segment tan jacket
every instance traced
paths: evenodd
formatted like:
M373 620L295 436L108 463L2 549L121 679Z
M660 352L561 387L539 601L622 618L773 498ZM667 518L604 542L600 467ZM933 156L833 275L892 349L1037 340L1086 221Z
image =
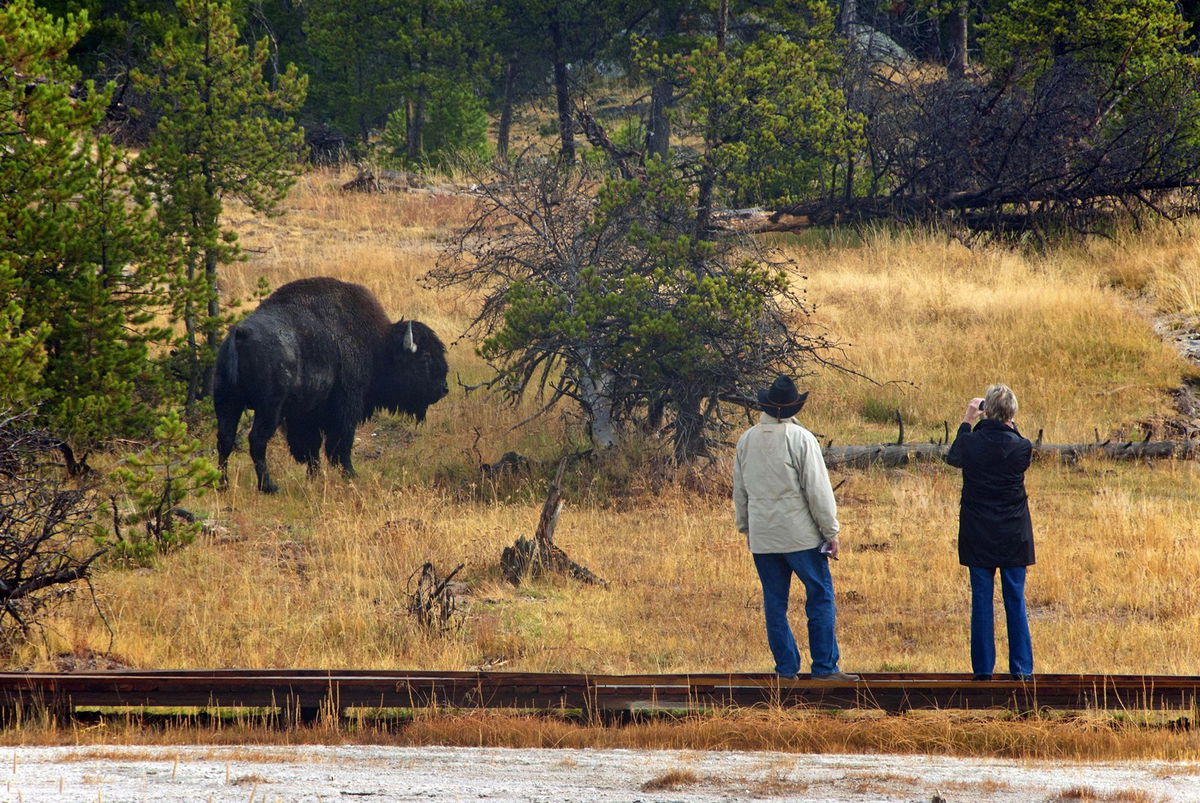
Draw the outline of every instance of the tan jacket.
M747 533L751 553L781 553L816 548L825 540L833 540L840 530L834 496L820 446L814 435L791 418L782 421L763 413L758 424L746 431L737 443L733 477L733 497L737 527L740 532Z

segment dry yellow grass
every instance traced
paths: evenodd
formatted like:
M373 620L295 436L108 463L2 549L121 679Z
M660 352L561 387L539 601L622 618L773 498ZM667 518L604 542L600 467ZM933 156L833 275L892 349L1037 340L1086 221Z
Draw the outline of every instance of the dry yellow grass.
M1191 762L1200 759L1200 741L1194 733L1119 721L1099 712L1065 715L915 711L899 716L873 711L829 713L764 708L749 710L721 710L693 716L651 718L620 727L568 720L560 717L497 711L419 713L401 722L366 718L337 725L324 721L310 727L278 728L250 720L226 722L216 727L181 725L150 726L117 717L67 730L35 718L0 732L0 746L66 744L78 746L77 760L93 760L111 755L103 745L151 745L141 755L142 760L171 760L170 745L199 743L212 746L213 754L230 761L304 761L303 745L346 742L404 746L435 744L464 747L719 750L770 750L798 753L864 753L929 754L1049 760L1083 760L1150 759ZM663 788L686 785L685 769L662 776ZM236 753L236 745L280 745L270 753Z
M1181 373L1195 370L1181 366L1177 355L1153 335L1150 321L1128 294L1110 286L1105 278L1123 258L1123 252L1060 251L1040 258L1002 249L971 249L931 234L875 235L858 247L832 253L809 250L796 251L812 300L819 305L817 317L836 339L852 344L846 354L851 365L886 386L873 386L855 377L824 371L813 380L808 415L815 429L844 442L866 442L895 435L894 423L883 423L887 413L902 410L912 441L943 437L947 420L953 432L971 395L980 395L990 383L1001 380L1015 389L1022 404L1018 423L1031 436L1044 429L1046 440L1059 443L1092 440L1095 433L1140 436L1139 425L1165 415L1166 390L1179 385ZM1154 281L1165 284L1173 274L1164 269ZM1192 250L1191 240L1179 238L1179 249Z
M114 634L113 653L129 665L147 667L389 667L617 672L764 671L772 666L762 630L758 585L745 546L731 526L727 453L681 482L638 468L629 499L575 493L562 514L556 540L575 558L612 583L608 590L554 580L514 589L498 578L500 550L535 528L544 480L496 488L472 469L510 449L548 460L579 434L577 416L568 409L512 431L535 407L505 408L495 399L454 386L486 375L469 342L450 351L452 392L421 426L385 416L361 428L355 458L361 477L351 483L329 471L309 482L275 439L270 453L281 494L256 494L248 457L233 455L230 490L197 503L222 529L150 570L104 570L96 579L97 594ZM1035 258L1000 249L969 250L931 235L874 235L853 246L828 249L783 243L805 272L817 322L845 343L848 363L887 386L826 369L805 380L813 393L803 417L811 428L840 444L893 439L887 412L900 406L914 441L937 437L957 424L966 400L997 379L1013 385L1022 401L1022 428L1056 442L1090 440L1095 432L1136 434L1171 414L1168 391L1196 371L1155 338L1143 308L1186 314L1186 304L1167 291L1197 264L1195 238L1161 230L1118 245L1094 245ZM1194 462L1143 466L1085 462L1074 467L1037 463L1028 476L1039 555L1028 584L1037 672L1194 673L1200 664L1200 550L1196 546L1200 474ZM968 593L954 550L959 478L946 466L854 473L838 477L846 556L834 566L843 666L848 670L967 671ZM421 289L416 281L437 259L436 238L464 216L469 201L455 196L342 194L335 187L346 177L321 172L305 177L278 220L232 217L250 251L248 261L226 270L225 294L247 298L261 276L273 287L302 276L331 275L370 286L393 316L415 316L433 325L447 343L456 339L474 311L470 297ZM428 559L444 572L462 561L471 596L460 629L449 635L425 635L405 611L407 579ZM26 665L48 667L55 653L106 649L110 636L87 602L80 599L56 620L47 650L15 657ZM942 742L915 737L914 750L954 741L948 725ZM874 749L870 745L833 739L826 749ZM876 749L906 749L883 738Z
M764 671L771 667L762 637L757 583L742 540L730 530L726 500L672 489L623 509L581 503L567 504L556 539L572 556L612 582L608 590L555 581L514 589L497 578L499 552L537 524L536 503L456 502L443 492L378 476L370 463L353 486L332 475L310 485L299 471L286 471L283 494L268 498L253 492L250 470L235 475L235 489L217 500L231 509L214 513L232 530L224 543L212 539L163 560L158 571L112 572L97 583L116 635L115 653L137 666L252 666L463 668L494 665L514 670L623 672ZM1194 542L1200 484L1194 465L1169 463L1149 468L1094 463L1071 470L1035 465L1029 480L1040 559L1027 584L1038 671L1191 674L1200 659L1199 553ZM958 566L954 546L958 479L947 468L917 471L854 473L839 491L847 554L834 568L839 598L839 633L845 667L860 670L965 671L968 601L964 569ZM470 612L460 633L450 637L426 637L406 613L406 579L427 559L445 571L462 561L473 587ZM61 626L75 647L103 647L105 632L83 605Z

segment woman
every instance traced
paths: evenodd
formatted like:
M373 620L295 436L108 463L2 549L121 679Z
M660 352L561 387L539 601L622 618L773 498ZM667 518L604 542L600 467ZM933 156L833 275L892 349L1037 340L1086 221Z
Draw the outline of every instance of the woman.
M989 386L984 398L972 398L946 459L949 464L963 469L958 546L960 563L969 569L972 596L971 625L971 658L975 680L991 680L995 659L993 612L994 576L999 568L1007 625L1010 673L1017 680L1032 680L1033 667L1032 648L1024 597L1026 567L1035 563L1032 526L1023 476L1031 461L1032 443L1020 435L1013 420L1018 408L1014 392L1002 383Z

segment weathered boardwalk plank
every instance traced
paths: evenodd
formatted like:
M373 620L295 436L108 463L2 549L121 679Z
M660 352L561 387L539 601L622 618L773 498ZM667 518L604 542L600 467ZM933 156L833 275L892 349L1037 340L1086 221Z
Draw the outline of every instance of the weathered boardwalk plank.
M0 673L0 704L65 707L240 707L293 709L422 708L433 706L602 711L768 706L825 709L863 708L896 711L915 709L1091 709L1170 710L1195 709L1200 703L1200 676L1102 675L1039 675L1027 682L1009 680L975 681L963 674L867 673L859 683L828 683L804 678L787 682L762 674L628 675L363 670L226 669L49 673Z

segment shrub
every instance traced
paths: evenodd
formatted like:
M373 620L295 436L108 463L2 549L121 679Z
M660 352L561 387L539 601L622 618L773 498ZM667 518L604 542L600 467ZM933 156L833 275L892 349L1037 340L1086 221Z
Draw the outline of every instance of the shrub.
M185 425L177 413L172 411L163 417L153 433L154 445L141 453L126 457L122 466L112 473L120 488L111 498L112 531L101 530L96 537L97 542L111 550L111 556L118 561L140 565L148 565L157 554L166 553L190 544L199 532L202 525L177 506L190 495L198 497L217 485L220 475L209 459L199 454L201 443L188 436ZM122 496L128 501L124 507L118 500ZM129 508L133 511L122 513L122 507Z
M487 159L491 153L487 133L488 117L482 102L468 89L460 87L449 87L434 94L426 106L426 119L423 131L423 150L416 162L417 166L430 166L441 170L456 162L475 162ZM413 166L407 150L407 131L408 119L406 109L400 108L390 114L380 138L384 160L400 165Z
M882 424L895 423L897 411L904 415L902 404L895 399L881 398L873 396L868 396L863 399L861 410L862 417L869 422Z
M89 582L90 566L103 551L86 548L97 497L88 478L66 481L53 453L61 442L29 426L34 414L0 411L0 588L0 645L7 651L40 627L48 608L71 593L76 584Z

